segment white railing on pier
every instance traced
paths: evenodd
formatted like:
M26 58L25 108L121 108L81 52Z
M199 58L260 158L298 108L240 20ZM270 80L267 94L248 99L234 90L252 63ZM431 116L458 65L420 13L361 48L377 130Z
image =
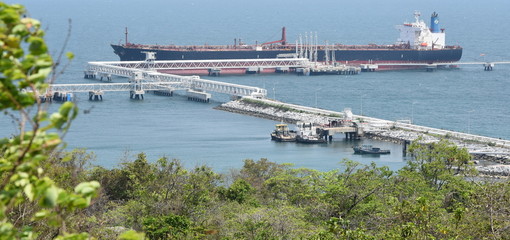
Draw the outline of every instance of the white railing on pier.
M137 68L131 68L127 67L141 66L139 61L137 65L125 65L119 66L112 63L123 63L121 62L90 62L86 70L94 75L102 74L103 75L114 75L124 77L133 77L136 73L140 73L141 79L139 79L146 83L151 82L163 83L161 82L171 82L177 88L189 88L202 90L239 96L250 96L265 97L267 94L267 90L260 88L216 81L202 79L198 76L182 76L157 72L151 69Z
M234 68L243 68L256 67L265 68L288 67L306 67L310 65L310 61L305 58L284 58L278 59L235 59L213 60L189 60L155 61L120 61L98 62L89 62L89 66L88 70L95 71L106 65L107 66L128 68L133 69L133 68L140 69L148 68L157 70L160 69L212 69L219 68L223 69Z
M59 92L72 93L84 92L99 91L105 92L112 91L130 91L134 89L137 84L135 83L96 83L94 84L50 84L46 91L46 94L51 93ZM180 84L176 82L145 82L140 84L142 85L142 89L147 91L152 90L173 90L178 89Z

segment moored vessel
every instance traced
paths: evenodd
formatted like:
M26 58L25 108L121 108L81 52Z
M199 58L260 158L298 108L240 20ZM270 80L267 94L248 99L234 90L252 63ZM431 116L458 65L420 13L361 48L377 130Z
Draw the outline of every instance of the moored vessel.
M390 154L390 150L384 150L377 147L373 147L372 145L363 145L359 146L354 146L353 149L355 154Z
M296 140L296 132L292 130L289 130L288 125L286 124L280 123L282 124L277 124L275 125L275 129L271 134L271 140L277 141L280 142L295 142Z
M446 45L445 29L439 28L439 20L437 12L432 14L430 29L420 17L420 13L415 11L415 22L405 23L397 26L400 36L395 44L387 45L378 45L374 44L364 45L345 45L341 44L327 45L319 45L316 36L307 36L303 42L301 38L294 45L287 42L285 27L283 28L281 40L259 44L249 45L243 43L239 40L235 40L233 45L149 45L128 43L126 30L126 44L111 44L112 48L122 61L141 61L145 59L145 52L155 52L157 60L196 60L219 59L254 59L286 57L301 57L308 58L313 61L324 62L336 62L347 65L358 66L365 64L379 64L378 70L423 67L423 64L438 64L449 65L460 60L462 55L462 48L458 46L450 46Z
M300 143L313 144L321 143L325 143L327 142L325 138L320 134L317 132L318 128L311 123L306 123L298 122L297 125L299 129L296 136L296 142Z

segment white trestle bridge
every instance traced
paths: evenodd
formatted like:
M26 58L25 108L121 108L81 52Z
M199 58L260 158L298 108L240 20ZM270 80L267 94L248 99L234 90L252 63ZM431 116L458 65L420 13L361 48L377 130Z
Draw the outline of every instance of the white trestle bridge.
M152 60L153 56L148 55L146 61L121 61L99 62L89 62L88 65L87 70L94 72L106 72L111 70L103 68L117 67L133 69L134 68L140 69L141 68L157 70L189 69L218 69L241 68L249 68L253 67L266 68L274 68L283 67L294 68L310 66L310 61L306 58L286 58L264 59L235 59L213 60L200 60L158 61Z
M264 98L267 94L267 90L262 88L202 79L198 76L183 76L158 72L157 69L178 69L228 68L238 68L259 67L264 68L275 67L301 67L309 65L309 60L303 58L281 59L252 59L230 60L208 60L186 61L155 61L149 55L147 61L109 62L89 62L85 74L85 78L105 78L110 81L112 76L129 77L128 83L113 83L109 82L105 83L83 84L51 84L45 93L40 95L45 100L54 100L66 101L71 99L73 93L85 92L89 92L89 100L102 100L103 92L114 91L129 91L132 99L143 99L143 95L147 91L153 91L157 94L172 96L174 90L186 90L189 99L207 102L211 96L208 92L221 93L237 97L248 96L260 98Z

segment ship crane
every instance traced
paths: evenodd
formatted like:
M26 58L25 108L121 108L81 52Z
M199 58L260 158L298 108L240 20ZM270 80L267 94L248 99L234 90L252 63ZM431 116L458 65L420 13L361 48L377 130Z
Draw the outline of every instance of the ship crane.
M263 43L260 45L268 45L277 43L281 43L281 45L286 45L286 29L284 26L282 29L282 36L281 40L274 41L270 42Z

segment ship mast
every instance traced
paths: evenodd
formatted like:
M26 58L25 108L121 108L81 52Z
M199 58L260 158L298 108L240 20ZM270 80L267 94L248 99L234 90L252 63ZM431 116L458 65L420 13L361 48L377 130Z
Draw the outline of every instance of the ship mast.
M125 31L125 45L128 45L128 29L126 26Z

